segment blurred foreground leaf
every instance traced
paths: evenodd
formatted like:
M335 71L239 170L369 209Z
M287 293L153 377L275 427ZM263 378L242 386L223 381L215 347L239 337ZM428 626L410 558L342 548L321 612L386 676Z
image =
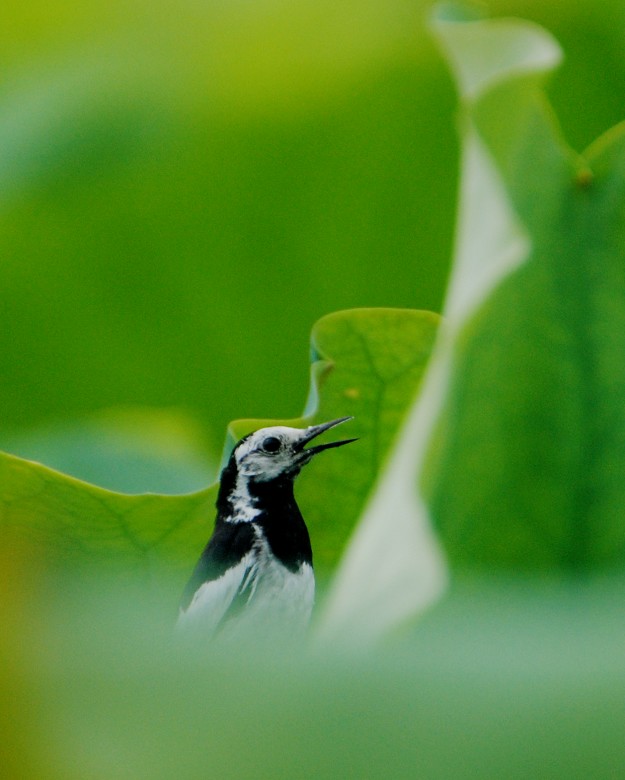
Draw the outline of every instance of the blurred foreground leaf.
M0 671L1 696L0 711L12 712L15 696L20 704L20 735L9 761L15 775L70 780L86 778L278 778L561 778L565 780L618 777L625 757L622 735L622 703L625 690L621 580L585 584L580 589L544 588L501 580L471 584L423 620L416 635L372 653L342 655L332 646L318 656L304 650L286 655L280 646L248 645L223 653L184 653L171 648L170 629L140 591L117 592L95 581L90 589L68 580L60 598L42 597L0 636L0 647L15 643ZM14 738L16 721L13 717L6 736Z
M322 459L301 476L298 493L303 511L309 521L317 563L326 570L335 563L350 534L396 430L417 389L434 341L438 317L432 313L403 310L357 310L330 315L318 322L313 333L313 363L310 415L294 423L304 425L349 414L356 416L350 432L363 438L358 445ZM4 454L0 456L0 514L3 530L13 538L28 538L49 560L71 560L85 563L103 559L113 566L140 574L189 571L210 532L216 487L188 495L127 495L104 490L24 459ZM236 435L268 423L259 420L233 424Z

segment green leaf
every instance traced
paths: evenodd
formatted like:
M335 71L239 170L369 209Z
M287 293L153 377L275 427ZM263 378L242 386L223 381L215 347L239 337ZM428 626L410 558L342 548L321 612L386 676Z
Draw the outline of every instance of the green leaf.
M298 426L351 414L350 434L362 437L358 444L319 458L298 480L298 497L311 531L316 563L323 572L334 566L356 521L393 437L417 388L434 341L438 317L433 314L408 310L356 310L329 315L318 322L313 332L313 354L311 408L310 416L292 422ZM2 454L0 458L0 517L5 533L25 537L40 547L49 559L69 559L83 563L103 559L114 567L158 577L168 572L180 576L189 571L210 533L217 487L184 496L126 495L98 488L32 462ZM231 436L236 436L270 422L257 420L233 423Z
M211 512L215 496L214 489L181 496L151 495L127 495L98 488L35 463L2 453L0 457L0 520L5 542L24 539L52 563L87 565L105 563L115 570L129 572L141 577L168 570L179 570L187 564L190 548L198 549L202 542L202 528Z
M459 237L446 312L451 326L446 346L437 357L439 383L433 390L444 402L437 421L422 482L429 509L454 565L573 572L609 566L623 566L625 551L625 448L625 361L625 279L623 253L625 242L625 128L615 128L581 157L573 153L562 140L543 90L544 77L560 60L558 45L541 29L520 21L438 22L434 27L453 67L462 99L463 163Z
M445 308L445 324L423 385L372 494L355 537L336 576L321 619L322 634L357 643L378 638L430 606L446 587L446 564L432 528L432 521L453 568L470 567L576 571L621 562L625 549L624 496L625 441L625 367L618 357L625 350L625 276L623 272L623 133L616 128L582 159L562 142L542 89L542 79L560 60L560 49L551 36L536 25L518 21L451 21L448 7L434 26L455 70L461 94L463 151L458 240Z

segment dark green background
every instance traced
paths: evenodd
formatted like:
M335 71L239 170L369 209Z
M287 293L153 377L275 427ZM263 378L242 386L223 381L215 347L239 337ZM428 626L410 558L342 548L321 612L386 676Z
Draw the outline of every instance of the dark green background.
M126 1L109 4L5 3L1 27L0 153L0 437L9 448L9 433L114 406L183 407L198 416L218 450L226 423L234 417L299 415L307 392L308 337L314 321L330 311L357 306L397 306L440 310L453 240L458 154L454 123L454 93L450 77L424 26L431 3L351 1L337 8L330 3L294 2L144 4ZM568 57L550 90L570 142L579 149L622 116L625 88L624 13L620 3L492 2L492 13L521 15L544 24L561 42Z

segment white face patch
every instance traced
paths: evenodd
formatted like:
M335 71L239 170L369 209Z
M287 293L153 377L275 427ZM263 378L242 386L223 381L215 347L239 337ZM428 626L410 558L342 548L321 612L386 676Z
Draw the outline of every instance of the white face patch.
M276 426L258 430L237 447L236 455L238 474L246 478L254 477L263 481L269 481L298 468L301 461L301 453L296 450L295 446L305 434L305 430L297 429L284 426Z

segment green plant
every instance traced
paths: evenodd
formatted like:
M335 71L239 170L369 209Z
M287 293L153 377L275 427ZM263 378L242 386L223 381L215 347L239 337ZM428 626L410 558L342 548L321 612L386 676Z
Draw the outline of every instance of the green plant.
M294 658L261 641L230 656L171 647L171 626L178 589L206 536L214 488L185 495L127 495L101 490L11 455L0 456L5 582L0 598L5 613L0 684L27 705L5 727L17 748L6 761L52 777L311 777L535 777L615 776L623 760L620 720L624 678L622 613L624 377L621 341L625 332L625 277L623 273L625 158L623 125L612 129L580 156L564 143L544 91L544 79L560 61L560 46L541 27L515 20L478 20L447 6L438 10L432 26L456 77L460 98L462 169L456 250L441 327L436 315L408 310L354 310L328 315L313 330L312 393L302 421L352 414L360 443L302 474L300 504L310 523L320 574L328 581L311 645ZM233 422L229 442L265 421Z

